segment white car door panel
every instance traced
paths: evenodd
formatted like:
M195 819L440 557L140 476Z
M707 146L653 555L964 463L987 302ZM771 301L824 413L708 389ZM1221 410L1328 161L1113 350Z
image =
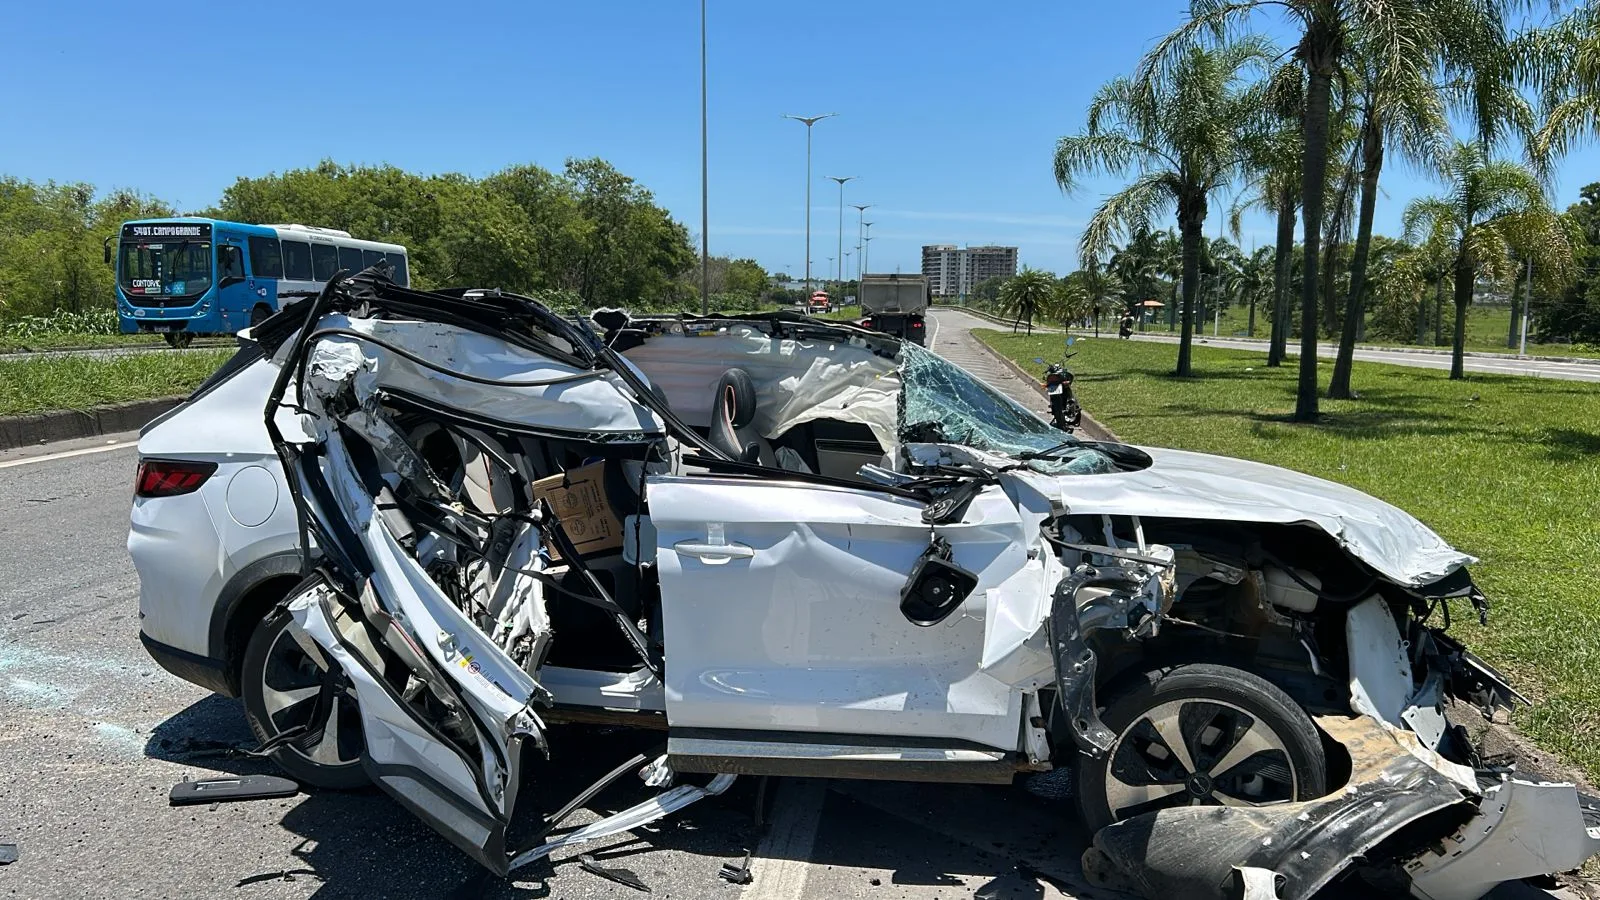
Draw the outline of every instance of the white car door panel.
M986 593L1026 564L1018 512L998 488L989 488L974 501L961 522L934 527L922 522L923 504L880 492L802 483L732 478L652 477L647 488L662 586L666 655L666 704L671 728L709 728L962 739L1004 749L1017 749L1021 694L978 668L984 645ZM914 626L899 610L901 588L935 532L951 542L954 562L978 574L980 584L952 616L931 627Z

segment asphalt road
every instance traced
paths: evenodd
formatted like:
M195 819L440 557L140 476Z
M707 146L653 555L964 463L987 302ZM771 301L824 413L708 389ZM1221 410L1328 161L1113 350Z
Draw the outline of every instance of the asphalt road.
M770 780L763 828L755 823L758 779L741 778L730 791L628 835L567 851L515 873L510 882L491 878L380 792L312 793L285 800L188 807L169 807L166 793L182 779L273 771L240 751L254 746L237 704L169 676L148 659L138 643L137 579L124 548L135 455L131 434L0 452L0 723L0 842L20 845L20 861L0 868L0 894L25 898L504 898L615 898L635 893L578 867L582 851L637 873L658 897L793 900L808 897L1014 900L1119 896L1086 887L1078 863L1086 839L1047 779L1016 787ZM557 807L600 774L659 740L657 736L565 727L550 735L554 759L535 768L522 810L525 818ZM1042 398L978 349L966 331L971 317L940 311L929 344L1036 409ZM632 804L646 794L627 778L595 799L574 825ZM754 883L740 888L716 877L722 863L738 861L753 849Z
M1521 358L1508 354L1469 354L1464 357L1464 367L1468 372L1525 376L1592 382L1600 382L1600 359L1573 357L1570 361L1560 358ZM1358 347L1355 352L1356 360L1449 371L1451 356L1445 352ZM1266 353L1266 342L1262 340L1209 336L1198 333L1194 339L1197 345ZM1009 327L948 307L933 310L934 318L961 322L964 327L1002 328ZM1159 332L1135 332L1134 340L1176 344L1178 337L1163 330ZM1318 359L1333 359L1337 353L1337 344L1321 340L1318 346ZM1101 340L1117 340L1115 329L1102 332ZM1058 328L1035 325L1034 332L1056 333ZM1297 341L1288 347L1290 359L1297 358L1299 347ZM1078 340L1090 339L1081 332L1074 335Z
M1600 361L1557 361L1549 359L1520 359L1513 356L1469 356L1464 357L1463 364L1466 371L1473 373L1513 375L1591 382L1600 382ZM1451 365L1450 354L1369 348L1355 350L1356 360L1449 371ZM1256 351L1266 354L1266 345L1263 341L1197 336L1196 343L1205 346ZM1144 333L1133 336L1135 340L1176 343L1178 338L1162 334ZM1325 341L1318 344L1318 358L1331 359L1337 355L1337 345ZM1298 357L1299 347L1296 343L1289 348L1291 357Z

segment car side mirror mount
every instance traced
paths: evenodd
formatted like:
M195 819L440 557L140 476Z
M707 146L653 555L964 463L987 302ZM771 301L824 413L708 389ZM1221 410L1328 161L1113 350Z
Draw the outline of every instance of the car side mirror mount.
M949 543L942 537L934 537L929 546L919 558L901 591L900 609L907 619L917 626L929 627L945 620L962 604L976 587L979 580L977 575L951 561L952 552Z

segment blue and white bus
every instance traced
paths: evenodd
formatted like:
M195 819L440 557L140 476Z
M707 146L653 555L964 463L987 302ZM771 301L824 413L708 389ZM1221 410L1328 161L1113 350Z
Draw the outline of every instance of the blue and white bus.
M400 245L355 239L345 231L300 225L254 225L210 219L186 218L129 221L122 226L116 262L116 295L121 333L162 333L173 346L186 346L195 335L230 334L257 323L278 309L280 294L319 290L336 271L359 271L385 260L392 266L395 282L408 285L407 250Z

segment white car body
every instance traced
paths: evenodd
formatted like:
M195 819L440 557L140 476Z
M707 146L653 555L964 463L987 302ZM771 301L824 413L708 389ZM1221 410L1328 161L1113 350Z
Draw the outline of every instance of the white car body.
M845 326L767 319L617 324L602 341L509 294L422 295L362 280L282 316L269 352L144 431L140 458L214 461L219 468L194 494L135 500L129 546L140 573L142 634L153 655L178 674L223 691L239 689L239 657L253 620L284 601L295 640L359 707L367 774L474 858L502 874L563 843L505 847L523 744L543 745L546 718L664 719L669 743L656 771L724 773L705 787L676 787L604 827L627 828L724 788L732 772L995 782L1114 747L1095 704L1096 676L1129 669L1184 621L1168 615L1200 581L1230 598L1249 590L1294 659L1257 664L1307 671L1282 677L1349 683L1345 711L1394 736L1393 755L1424 762L1440 809L1479 801L1470 770L1443 757L1449 737L1428 718L1447 677L1409 659L1388 598L1455 596L1487 609L1462 568L1473 560L1403 511L1349 488L1266 465L1175 451L1055 442L1047 425L923 351ZM555 561L563 528L495 500L559 456L597 458L639 487L620 548L604 556L613 587L603 589L584 554ZM1331 561L1322 577L1369 576L1347 623L1328 598L1309 602L1348 631L1348 656L1319 655L1293 601L1272 593L1276 572L1317 587L1271 552L1229 562L1200 544L1170 539L1197 525ZM561 647L574 583L610 616L640 657L631 667L547 662L549 647ZM355 292L380 309L418 295L470 317L484 305L534 318L527 338L478 325L355 315ZM426 461L401 412L450 432L466 474L448 485ZM1600 850L1600 829L1588 829L1551 856L1518 857L1515 865L1550 872ZM319 538L325 576L288 595L284 583L300 579L300 516ZM1438 898L1461 886L1419 852L1395 861ZM884 465L856 480L810 474L873 457L874 442ZM1438 644L1491 695L1504 687L1471 657ZM1579 803L1570 785L1538 801L1563 816ZM949 604L936 579L952 570L972 583ZM794 446L793 435L826 427L851 435ZM924 588L939 617L930 625L912 616ZM756 391L753 415L733 410L746 383ZM480 558L454 532L490 535ZM1305 878L1329 878L1368 844L1354 843L1340 864ZM386 683L399 660L411 688ZM277 432L265 429L270 394ZM1503 852L1484 840L1480 860Z

